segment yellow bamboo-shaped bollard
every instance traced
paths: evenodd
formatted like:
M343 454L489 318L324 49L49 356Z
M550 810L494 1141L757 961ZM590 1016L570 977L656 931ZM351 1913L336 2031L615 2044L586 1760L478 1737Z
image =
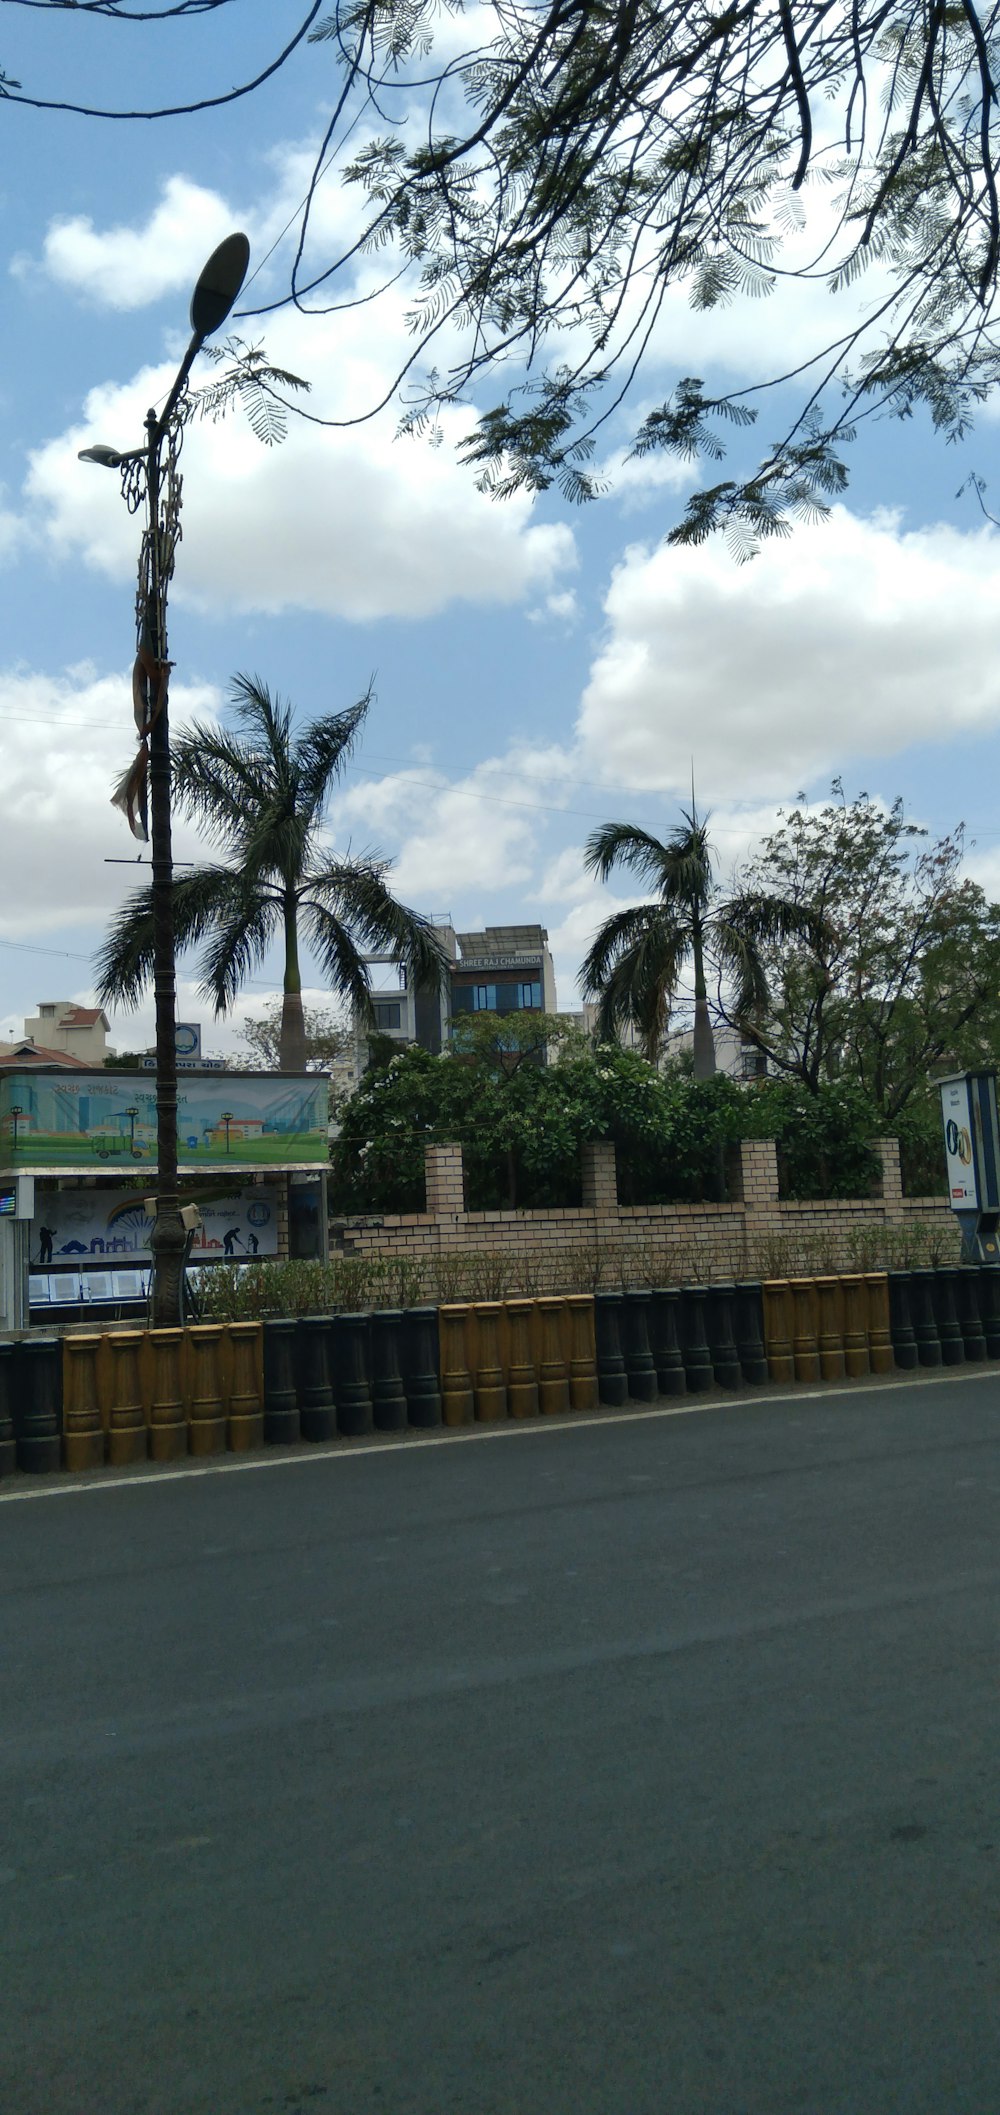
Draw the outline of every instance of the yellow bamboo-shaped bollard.
M191 1455L204 1456L224 1451L226 1443L226 1415L222 1389L221 1370L222 1324L197 1324L185 1331L185 1354L187 1362L189 1404L188 1444Z
M871 1273L864 1276L866 1308L867 1337L871 1372L880 1374L894 1371L894 1362L890 1330L890 1319L888 1277L886 1273Z
M792 1297L793 1325L792 1343L795 1380L807 1382L819 1381L821 1372L817 1340L817 1302L815 1281L808 1279L789 1280Z
M179 1458L187 1454L188 1433L184 1410L182 1375L182 1351L185 1332L179 1328L149 1330L146 1339L149 1376L149 1443L151 1458L161 1462Z
M849 1377L862 1377L870 1371L867 1328L867 1305L865 1284L862 1275L850 1274L841 1279L844 1293L844 1340L846 1372Z
M571 1407L576 1410L589 1410L598 1408L598 1393L593 1295L584 1294L567 1296L565 1303L568 1325L569 1359L569 1395Z
M470 1309L465 1304L445 1304L438 1309L442 1412L444 1423L450 1426L460 1426L472 1421L474 1414L474 1398L466 1345L466 1325Z
M143 1340L142 1331L109 1333L110 1373L108 1459L112 1465L121 1466L147 1458L147 1438L140 1371L140 1356Z
M101 1411L98 1365L101 1339L98 1334L67 1335L63 1341L64 1410L63 1415L63 1460L66 1470L77 1472L102 1465L105 1458L105 1440Z
M500 1331L503 1309L501 1302L475 1303L472 1312L474 1335L474 1393L475 1415L477 1421L494 1421L507 1417L507 1396L501 1360Z
M824 1380L843 1379L845 1375L843 1297L840 1280L832 1275L816 1280L819 1309L818 1345L821 1375Z
M263 1445L263 1403L261 1370L262 1348L262 1325L258 1322L249 1321L229 1324L227 1331L230 1363L227 1435L230 1451L248 1451Z
M565 1300L555 1296L544 1296L535 1301L535 1338L540 1410L546 1414L568 1411L570 1403L568 1370L562 1343L562 1326L565 1309Z
M507 1380L507 1403L511 1417L531 1417L538 1414L539 1402L532 1343L534 1304L530 1299L508 1300L505 1308L507 1327L508 1357Z
M792 1297L790 1283L784 1280L764 1281L762 1286L765 1348L770 1379L777 1382L791 1382L795 1376L792 1346Z

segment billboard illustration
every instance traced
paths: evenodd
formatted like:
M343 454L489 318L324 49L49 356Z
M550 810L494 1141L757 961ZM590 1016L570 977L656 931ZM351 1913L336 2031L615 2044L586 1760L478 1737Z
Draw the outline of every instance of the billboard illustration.
M156 1086L148 1075L113 1072L40 1074L13 1070L0 1077L0 1172L79 1173L137 1173L156 1169ZM186 1173L274 1168L308 1170L325 1164L328 1157L328 1079L321 1075L183 1074L178 1079L178 1165Z
M109 1258L149 1261L154 1219L147 1213L145 1201L137 1192L102 1188L36 1192L36 1209L30 1232L29 1261L36 1270L63 1263L77 1264ZM203 1224L193 1233L191 1263L277 1255L277 1192L261 1185L239 1194L197 1200Z

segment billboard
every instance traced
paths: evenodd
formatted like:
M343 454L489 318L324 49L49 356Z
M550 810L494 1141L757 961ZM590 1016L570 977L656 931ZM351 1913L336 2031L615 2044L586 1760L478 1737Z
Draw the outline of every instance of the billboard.
M156 1169L156 1084L144 1074L112 1071L45 1073L13 1070L0 1076L0 1174L28 1171L50 1174L142 1173ZM328 1080L325 1075L226 1073L209 1075L185 1074L178 1079L178 1165L182 1172L316 1169L328 1160Z
M979 1206L974 1149L974 1126L970 1100L968 1079L963 1076L943 1081L940 1087L949 1198L953 1209L976 1211Z
M43 1270L63 1262L79 1265L111 1259L142 1262L151 1260L150 1242L155 1222L146 1211L145 1199L134 1190L118 1190L103 1187L38 1192L30 1234L30 1267ZM265 1186L254 1186L241 1193L197 1200L203 1224L193 1233L191 1263L277 1255L278 1193Z

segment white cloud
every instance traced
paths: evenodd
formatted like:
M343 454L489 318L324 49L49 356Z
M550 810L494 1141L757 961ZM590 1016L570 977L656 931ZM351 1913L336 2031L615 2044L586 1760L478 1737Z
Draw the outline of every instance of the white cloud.
M394 893L414 906L436 912L455 907L473 891L489 892L529 886L533 872L532 853L547 819L547 805L556 805L548 779L563 766L562 751L518 749L487 760L456 782L423 766L351 787L337 802L338 837L344 821L359 823L383 842L389 833L401 840L393 859L392 882Z
M1000 542L986 529L965 535L944 526L908 532L889 514L863 521L839 506L828 522L767 546L758 560L738 568L720 544L692 549L633 547L616 570L606 599L607 635L590 671L577 729L584 762L607 777L683 797L694 758L699 793L710 800L792 795L800 785L855 758L891 756L915 743L992 729L1000 723L1000 686L995 647L1000 600Z
M294 422L284 445L267 450L255 439L239 411L218 425L196 423L187 430L184 447L184 541L173 592L181 599L220 614L309 610L366 622L386 616L428 616L456 601L505 605L550 588L576 561L573 533L564 523L535 523L527 496L501 506L479 494L454 453L470 422L468 411L446 414L441 448L396 439L387 420L336 431ZM77 462L78 450L100 439L120 448L140 440L147 405L162 398L172 378L171 364L145 370L126 385L105 384L89 393L82 421L32 453L26 491L39 532L57 555L77 558L116 581L130 577L135 564L136 526L121 503L117 477ZM283 317L268 332L268 350L283 366L317 377L316 409L328 416L345 415L383 394L398 342L393 344L364 311L352 317L308 323Z
M119 225L99 232L89 216L59 217L51 223L44 240L42 270L59 283L73 289L90 303L123 311L139 309L175 290L189 291L206 257L239 222L221 196L179 174L166 179L159 202L144 226ZM17 276L25 276L35 268L24 257L16 259L13 268Z
M17 670L0 671L0 772L4 788L4 868L6 883L0 903L0 934L8 939L103 923L133 881L144 873L104 862L132 858L139 848L109 800L112 786L135 752L129 675L100 676L85 664L56 676ZM211 686L176 683L171 694L171 720L179 727L196 712L215 711L219 697ZM175 856L191 858L195 840L182 824L176 831Z

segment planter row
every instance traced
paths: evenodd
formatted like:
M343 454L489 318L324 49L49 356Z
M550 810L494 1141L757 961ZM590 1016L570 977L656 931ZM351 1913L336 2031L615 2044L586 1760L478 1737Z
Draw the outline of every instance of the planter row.
M769 1378L775 1382L833 1380L885 1373L893 1369L888 1280L884 1273L764 1281L763 1289L764 1332Z
M769 1382L818 1381L1000 1358L1000 1267L963 1267L578 1295L155 1330L31 1337L0 1345L0 1474L117 1465L384 1431L588 1409Z
M932 1368L1000 1359L1000 1265L960 1266L889 1272L890 1325L894 1362L899 1369Z

